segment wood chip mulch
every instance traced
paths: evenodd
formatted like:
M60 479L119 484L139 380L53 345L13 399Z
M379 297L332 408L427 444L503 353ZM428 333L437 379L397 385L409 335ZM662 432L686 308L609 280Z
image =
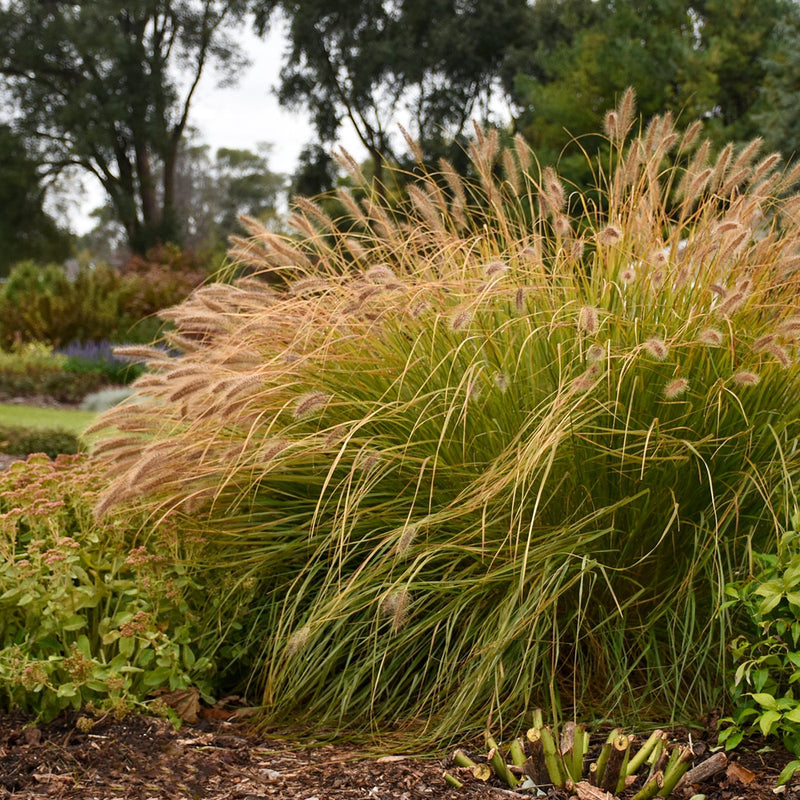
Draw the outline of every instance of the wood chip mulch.
M421 800L425 798L456 800L531 798L533 794L515 792L493 785L468 780L460 791L447 786L441 777L448 760L402 756L366 757L348 745L300 746L296 741L278 740L254 732L243 723L208 718L176 730L165 720L140 716L96 721L91 730L81 731L77 714L65 714L49 724L33 724L21 714L0 715L0 798L22 798L166 800L254 800L258 798L280 798L284 800ZM707 800L774 800L775 777L787 762L788 754L772 751L760 752L756 742L730 757L728 768L707 779L702 785L688 786L672 794L678 800L686 800L696 793L706 794ZM800 800L800 786L793 784L776 797ZM550 790L547 798L562 800L567 794ZM711 755L707 751L697 762Z

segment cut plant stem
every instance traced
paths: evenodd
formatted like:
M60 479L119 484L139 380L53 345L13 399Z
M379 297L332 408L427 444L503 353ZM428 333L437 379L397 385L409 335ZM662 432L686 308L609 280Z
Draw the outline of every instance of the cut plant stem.
M488 754L487 759L498 778L499 778L511 788L514 788L519 782L508 767L500 750L496 746L491 748Z
M574 765L576 771L573 776L574 782L578 782L582 779L584 768L584 763L589 750L589 735L584 725L578 726L578 735L576 738L576 744L574 752Z
M443 775L444 780L451 786L455 788L459 789L463 788L464 784L457 778L449 772L445 771Z
M621 732L618 727L610 732L597 760L596 778L599 786L602 783L606 767L612 748L612 743Z
M647 760L650 765L649 775L651 776L659 771L663 772L663 768L665 765L665 750L668 740L667 735L663 733L655 745L650 755Z
M624 768L630 744L629 736L619 733L611 743L610 751L601 783L602 788L613 795L618 794L618 785L622 776L624 782L625 775Z
M662 791L664 781L662 773L657 772L647 780L643 787L635 794L632 800L650 800Z
M526 760L524 749L521 740L516 737L511 743L509 747L509 754L513 764L519 767L524 767Z
M490 778L492 773L491 769L487 764L477 763L468 756L459 748L454 751L452 757L453 764L456 766L469 769L475 779L484 782Z
M452 755L452 760L455 765L461 767L472 767L476 766L476 762L466 755L464 751L459 748L454 751Z
M545 785L550 782L550 777L546 765L541 737L541 731L537 728L532 728L527 731L526 737L528 744L527 749L529 756L524 765L525 772L537 786Z
M653 752L659 741L662 741L663 731L659 730L655 730L634 756L630 758L626 769L627 775L632 775L638 771L640 767L644 764Z
M565 767L556 747L552 732L549 726L545 726L540 729L541 739L544 753L544 757L551 783L559 788L563 788L567 777Z
M679 781L688 770L694 754L690 747L677 746L674 750L667 768L664 773L664 783L659 795L665 798L668 798Z

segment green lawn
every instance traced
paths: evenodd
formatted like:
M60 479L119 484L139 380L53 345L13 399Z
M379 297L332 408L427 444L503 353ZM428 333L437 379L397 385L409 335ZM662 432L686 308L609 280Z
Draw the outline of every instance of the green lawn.
M73 409L43 408L32 406L13 404L0 404L0 425L20 427L53 428L62 429L77 434L81 434L85 428L93 422L97 415L95 412Z

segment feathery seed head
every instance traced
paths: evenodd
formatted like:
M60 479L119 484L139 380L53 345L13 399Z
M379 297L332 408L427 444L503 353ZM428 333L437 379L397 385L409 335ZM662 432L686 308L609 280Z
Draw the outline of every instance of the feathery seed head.
M612 224L611 223L597 233L597 241L604 246L612 246L618 244L622 237L622 232L618 226Z
M754 352L761 352L766 350L775 342L776 336L773 334L766 334L753 341L751 347Z
M668 400L676 399L686 393L689 387L689 381L684 378L679 378L669 382L664 389L664 397Z
M739 371L732 376L732 380L735 384L743 386L753 386L759 384L760 378L758 374L750 371Z
M386 264L375 264L366 271L365 276L372 281L379 283L393 283L397 281L397 278L393 270Z
M431 305L427 301L421 300L412 304L409 308L409 313L413 320L418 320L426 313L431 310Z
M668 264L669 260L669 248L661 247L656 249L650 257L650 263L655 266L664 266Z
M509 386L509 379L503 372L499 372L494 375L494 380L495 384L501 393L503 394L508 390Z
M320 391L312 391L298 397L295 403L295 407L293 412L293 416L298 419L319 410L325 406L331 399L329 395Z
M717 308L718 313L724 316L728 316L734 313L741 308L747 298L746 294L740 291L736 291L725 299Z
M616 110L611 110L606 113L603 124L603 128L605 133L609 139L613 140L616 138L618 130L618 116Z
M664 341L656 337L652 337L645 342L644 345L645 349L649 352L652 357L660 361L662 361L666 359L668 355L668 349Z
M508 266L504 261L496 260L487 264L484 268L484 275L488 278L496 275L500 275L508 271Z
M309 626L303 626L294 632L289 638L286 648L287 655L292 656L304 649L310 637L311 632Z
M417 536L418 531L417 526L408 523L403 529L396 545L396 551L397 555L401 556L406 554L410 548Z
M620 280L624 285L628 285L634 281L636 277L636 272L632 266L628 266L620 272Z
M373 450L363 450L357 454L354 464L355 468L362 472L367 473L371 472L381 461L381 457L379 453Z
M724 340L724 335L719 329L713 328L707 328L700 332L698 336L698 341L707 346L716 347L721 346Z
M589 306L585 306L580 309L578 320L578 329L590 335L596 333L599 327L599 316L598 311L595 307Z
M571 235L572 231L569 219L565 215L559 214L553 219L553 228L557 236L562 238L566 238Z
M782 322L778 327L778 334L781 336L792 340L796 338L800 332L800 317L790 317Z
M591 363L598 363L604 360L606 356L606 349L603 345L595 343L588 348L586 356L587 361Z
M664 282L666 275L665 271L662 269L657 269L648 276L651 285L655 288L660 287Z
M596 385L597 381L596 379L597 369L593 370L590 368L572 382L572 390L579 393L589 391ZM595 367L598 365L591 365Z
M724 220L716 226L715 231L716 235L721 235L731 231L738 230L741 228L741 223L736 220Z
M542 198L551 213L557 213L564 209L566 202L566 198L563 186L554 169L550 165L544 169L543 182L541 189Z
M392 618L391 626L393 632L399 631L403 626L405 622L410 598L408 591L404 589L398 589L390 592L385 596L381 604L380 609L382 615L388 617Z
M569 251L568 253L571 260L578 261L582 258L585 247L585 243L583 239L579 238L573 238L569 245Z
M289 444L287 440L279 438L272 438L264 441L257 451L257 460L262 463L267 463L271 461L288 448Z
M525 287L520 286L517 290L515 294L515 309L518 314L524 314L526 311L526 298L525 300L526 292Z
M289 295L297 297L322 291L329 288L329 282L322 278L312 277L296 279L289 287Z
M713 283L708 286L708 290L714 294L724 299L727 295L727 291L721 284Z
M791 365L792 361L787 350L780 345L772 343L765 347L764 350L776 359L784 369L788 369Z
M472 311L469 309L461 309L451 316L450 321L450 326L452 330L457 332L466 329L472 321L473 315Z

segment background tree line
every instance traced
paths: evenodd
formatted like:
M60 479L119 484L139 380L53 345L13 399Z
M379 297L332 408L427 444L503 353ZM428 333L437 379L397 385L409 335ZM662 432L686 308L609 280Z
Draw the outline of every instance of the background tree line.
M277 92L283 105L309 113L316 135L302 155L292 188L310 194L330 188L337 179L329 153L343 125L352 127L365 149L369 171L380 179L384 163L412 163L396 124L402 121L432 163L442 155L458 160L473 119L522 134L536 149L540 162L560 161L567 174L578 149L594 146L586 137L600 129L603 113L627 86L634 86L644 118L669 110L685 118L703 117L713 142L742 141L759 135L788 158L800 150L800 12L796 0L535 0L158 0L67 2L60 0L0 0L0 96L3 100L0 135L0 272L20 257L57 258L69 249L68 237L43 211L47 187L69 171L91 175L104 186L108 205L98 212L100 239L114 232L133 252L143 253L160 241L191 245L232 232L237 214L274 215L282 187L281 177L270 171L265 152L225 151L212 155L188 135L195 89L212 67L221 81L232 81L247 61L236 36L248 24L264 35L279 18L287 23L288 43Z

